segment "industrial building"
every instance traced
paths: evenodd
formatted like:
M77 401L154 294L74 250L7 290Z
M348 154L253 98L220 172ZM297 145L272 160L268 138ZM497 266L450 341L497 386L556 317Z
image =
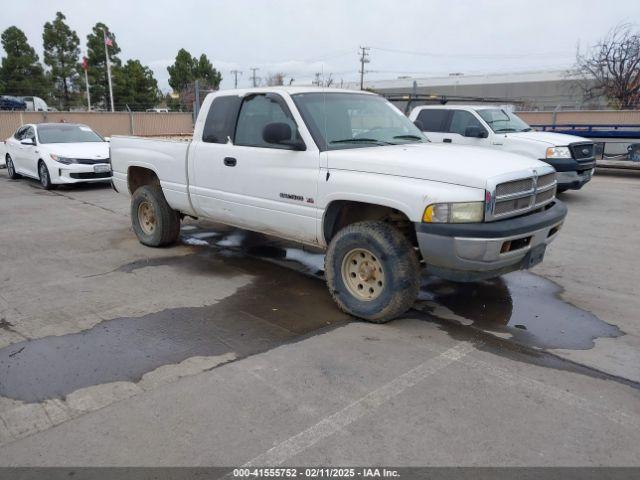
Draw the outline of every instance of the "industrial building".
M599 109L607 108L606 99L585 99L580 86L581 78L565 70L554 70L552 71L534 71L510 73L482 74L472 74L454 73L444 77L429 77L425 78L401 77L391 80L365 80L365 87L384 95L397 94L413 94L433 96L435 102L442 96L487 99L495 103L513 104L520 110L539 111Z

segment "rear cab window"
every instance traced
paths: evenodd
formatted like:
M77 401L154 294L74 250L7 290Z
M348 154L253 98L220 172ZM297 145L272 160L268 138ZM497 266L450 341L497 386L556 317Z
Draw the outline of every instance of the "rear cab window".
M214 98L210 106L205 122L202 135L202 142L211 143L225 144L229 139L233 140L236 120L239 106L243 98L236 96L219 96Z
M449 111L445 109L424 109L420 111L416 120L421 124L421 129L426 132L445 132L447 120L449 115Z

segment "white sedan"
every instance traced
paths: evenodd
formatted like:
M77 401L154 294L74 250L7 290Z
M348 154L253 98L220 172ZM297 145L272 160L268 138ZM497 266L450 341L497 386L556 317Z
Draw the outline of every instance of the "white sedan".
M42 123L40 124L28 124L19 128L14 135L5 141L5 159L9 178L16 179L24 176L38 179L45 189L50 189L59 184L68 184L84 182L101 182L110 181L112 175L109 154L109 143L89 127L81 124L57 123Z

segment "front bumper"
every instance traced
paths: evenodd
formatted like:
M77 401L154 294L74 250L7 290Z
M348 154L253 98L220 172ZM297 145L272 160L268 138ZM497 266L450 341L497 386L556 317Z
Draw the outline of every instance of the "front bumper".
M67 184L85 182L107 182L111 181L112 175L111 169L109 164L73 164L67 165L56 162L54 167L50 168L50 172L52 183L57 184ZM96 167L103 170L108 166L109 170L96 172Z
M586 183L590 181L596 168L593 168L588 170L568 172L557 172L556 177L558 184L558 190L576 189L575 190L582 188Z
M429 272L445 279L460 281L472 281L496 277L503 274L532 266L532 255L541 259L546 245L554 239L567 214L567 207L561 202L557 200L543 211L519 217L493 222L462 224L444 224L416 223L416 232L420 250Z

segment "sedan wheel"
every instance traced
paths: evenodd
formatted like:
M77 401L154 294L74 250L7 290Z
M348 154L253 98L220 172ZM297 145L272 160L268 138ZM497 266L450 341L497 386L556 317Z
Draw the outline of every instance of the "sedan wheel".
M19 179L20 175L16 173L14 165L12 160L10 156L8 154L6 157L6 165L8 173L10 179Z
M40 183L45 190L49 190L53 188L47 166L44 162L40 162L38 170L39 172Z

